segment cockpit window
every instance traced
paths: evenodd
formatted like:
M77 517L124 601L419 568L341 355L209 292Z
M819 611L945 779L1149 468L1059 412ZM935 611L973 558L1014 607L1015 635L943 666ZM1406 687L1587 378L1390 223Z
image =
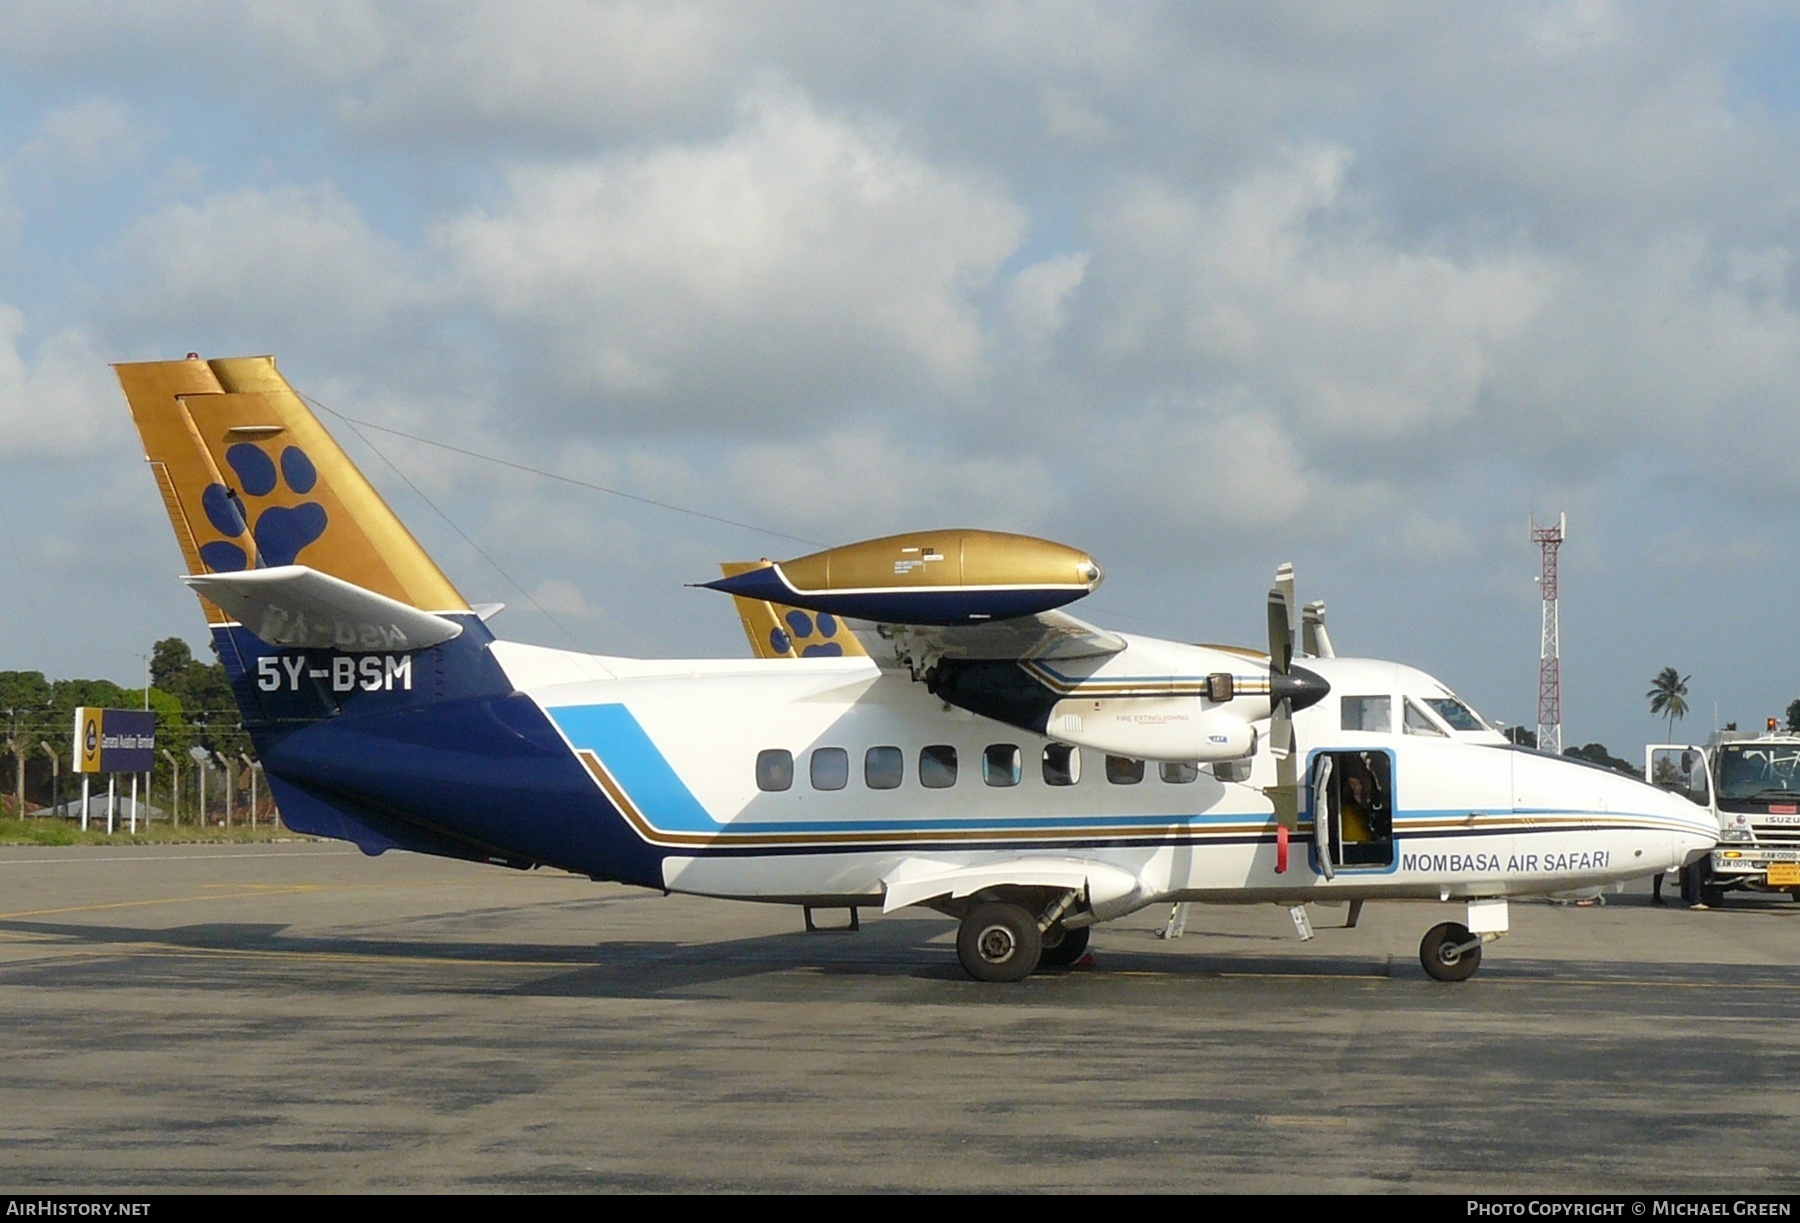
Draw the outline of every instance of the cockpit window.
M1341 728L1346 731L1391 733L1391 696L1345 696L1341 698Z
M1453 697L1425 698L1424 703L1455 731L1481 731L1489 729L1471 709L1459 700Z
M1442 729L1436 725L1421 708L1409 698L1404 701L1404 731L1408 734L1442 737L1447 737Z

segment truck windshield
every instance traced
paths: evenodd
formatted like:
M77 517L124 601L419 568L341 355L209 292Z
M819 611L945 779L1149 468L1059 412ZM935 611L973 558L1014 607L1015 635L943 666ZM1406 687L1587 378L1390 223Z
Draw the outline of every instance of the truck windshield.
M1717 770L1718 796L1721 800L1769 798L1800 796L1800 745L1746 745L1726 745L1720 750Z

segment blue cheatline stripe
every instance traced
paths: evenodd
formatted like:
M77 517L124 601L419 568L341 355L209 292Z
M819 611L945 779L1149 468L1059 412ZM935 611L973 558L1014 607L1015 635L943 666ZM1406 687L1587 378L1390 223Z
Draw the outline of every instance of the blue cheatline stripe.
M943 819L753 820L719 821L700 803L627 708L621 704L550 707L549 716L574 748L593 752L653 827L665 833L714 834L912 832L925 839L942 832L989 831L1010 835L1028 831L1095 830L1117 827L1139 830L1152 821L1189 829L1257 824L1270 818L1261 812L1106 815L1093 814L1057 817L997 815ZM1468 817L1469 809L1395 813L1396 832L1415 822ZM1441 834L1512 835L1521 828L1444 830ZM1477 815L1484 820L1512 820L1513 812L1503 809ZM1558 812L1571 818L1600 813ZM1603 825L1617 821L1600 815Z
M819 820L736 820L722 823L704 808L624 704L551 707L546 712L574 748L593 752L653 827L665 833L748 833L915 832L922 836L951 831L992 831L1007 834L1030 830L1089 829L1117 826L1138 829L1150 821L1189 827L1254 823L1267 817L1257 812L1209 814L1148 813L1116 816L1084 815L1058 817L988 816L984 818Z
M722 828L686 786L625 706L611 704L550 708L547 713L574 747L594 752L642 812L660 830L672 832L716 832Z

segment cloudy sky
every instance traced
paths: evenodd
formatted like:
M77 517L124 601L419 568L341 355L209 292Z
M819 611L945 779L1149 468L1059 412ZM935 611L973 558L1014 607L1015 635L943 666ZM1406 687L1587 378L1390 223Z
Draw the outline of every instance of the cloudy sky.
M1800 563L1800 21L1777 5L1319 3L1315 5L471 3L9 0L0 59L0 667L131 680L154 638L204 636L108 362L274 352L298 389L350 417L712 515L699 518L549 480L373 430L338 434L471 600L505 600L503 635L615 653L728 655L746 649L727 600L682 585L714 576L713 564L930 526L971 525L1042 534L1092 550L1110 578L1079 613L1128 632L1256 643L1274 565L1296 562L1304 598L1325 597L1339 651L1402 659L1433 671L1495 720L1534 723L1539 617L1528 516L1570 515L1563 565L1566 743L1600 741L1630 757L1659 733L1642 694L1663 665L1691 674L1689 732L1781 712L1800 692L1794 637Z

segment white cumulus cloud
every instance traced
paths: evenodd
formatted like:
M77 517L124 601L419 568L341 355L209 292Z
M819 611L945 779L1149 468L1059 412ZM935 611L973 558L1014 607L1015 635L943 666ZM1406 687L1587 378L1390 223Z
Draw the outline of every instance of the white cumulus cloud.
M770 88L744 101L738 127L726 138L517 170L502 207L457 217L440 227L437 245L471 296L508 322L517 344L533 349L535 375L590 402L592 415L617 427L724 426L748 413L791 426L829 403L887 398L907 389L966 395L985 368L983 328L971 295L989 282L1023 237L1025 214L983 177L935 166L906 151L892 135L822 113L793 91Z
M9 458L36 455L74 456L94 445L103 434L122 427L123 405L104 358L97 352L91 336L82 328L71 328L52 334L28 353L20 343L27 330L26 317L18 308L0 303L0 455Z

